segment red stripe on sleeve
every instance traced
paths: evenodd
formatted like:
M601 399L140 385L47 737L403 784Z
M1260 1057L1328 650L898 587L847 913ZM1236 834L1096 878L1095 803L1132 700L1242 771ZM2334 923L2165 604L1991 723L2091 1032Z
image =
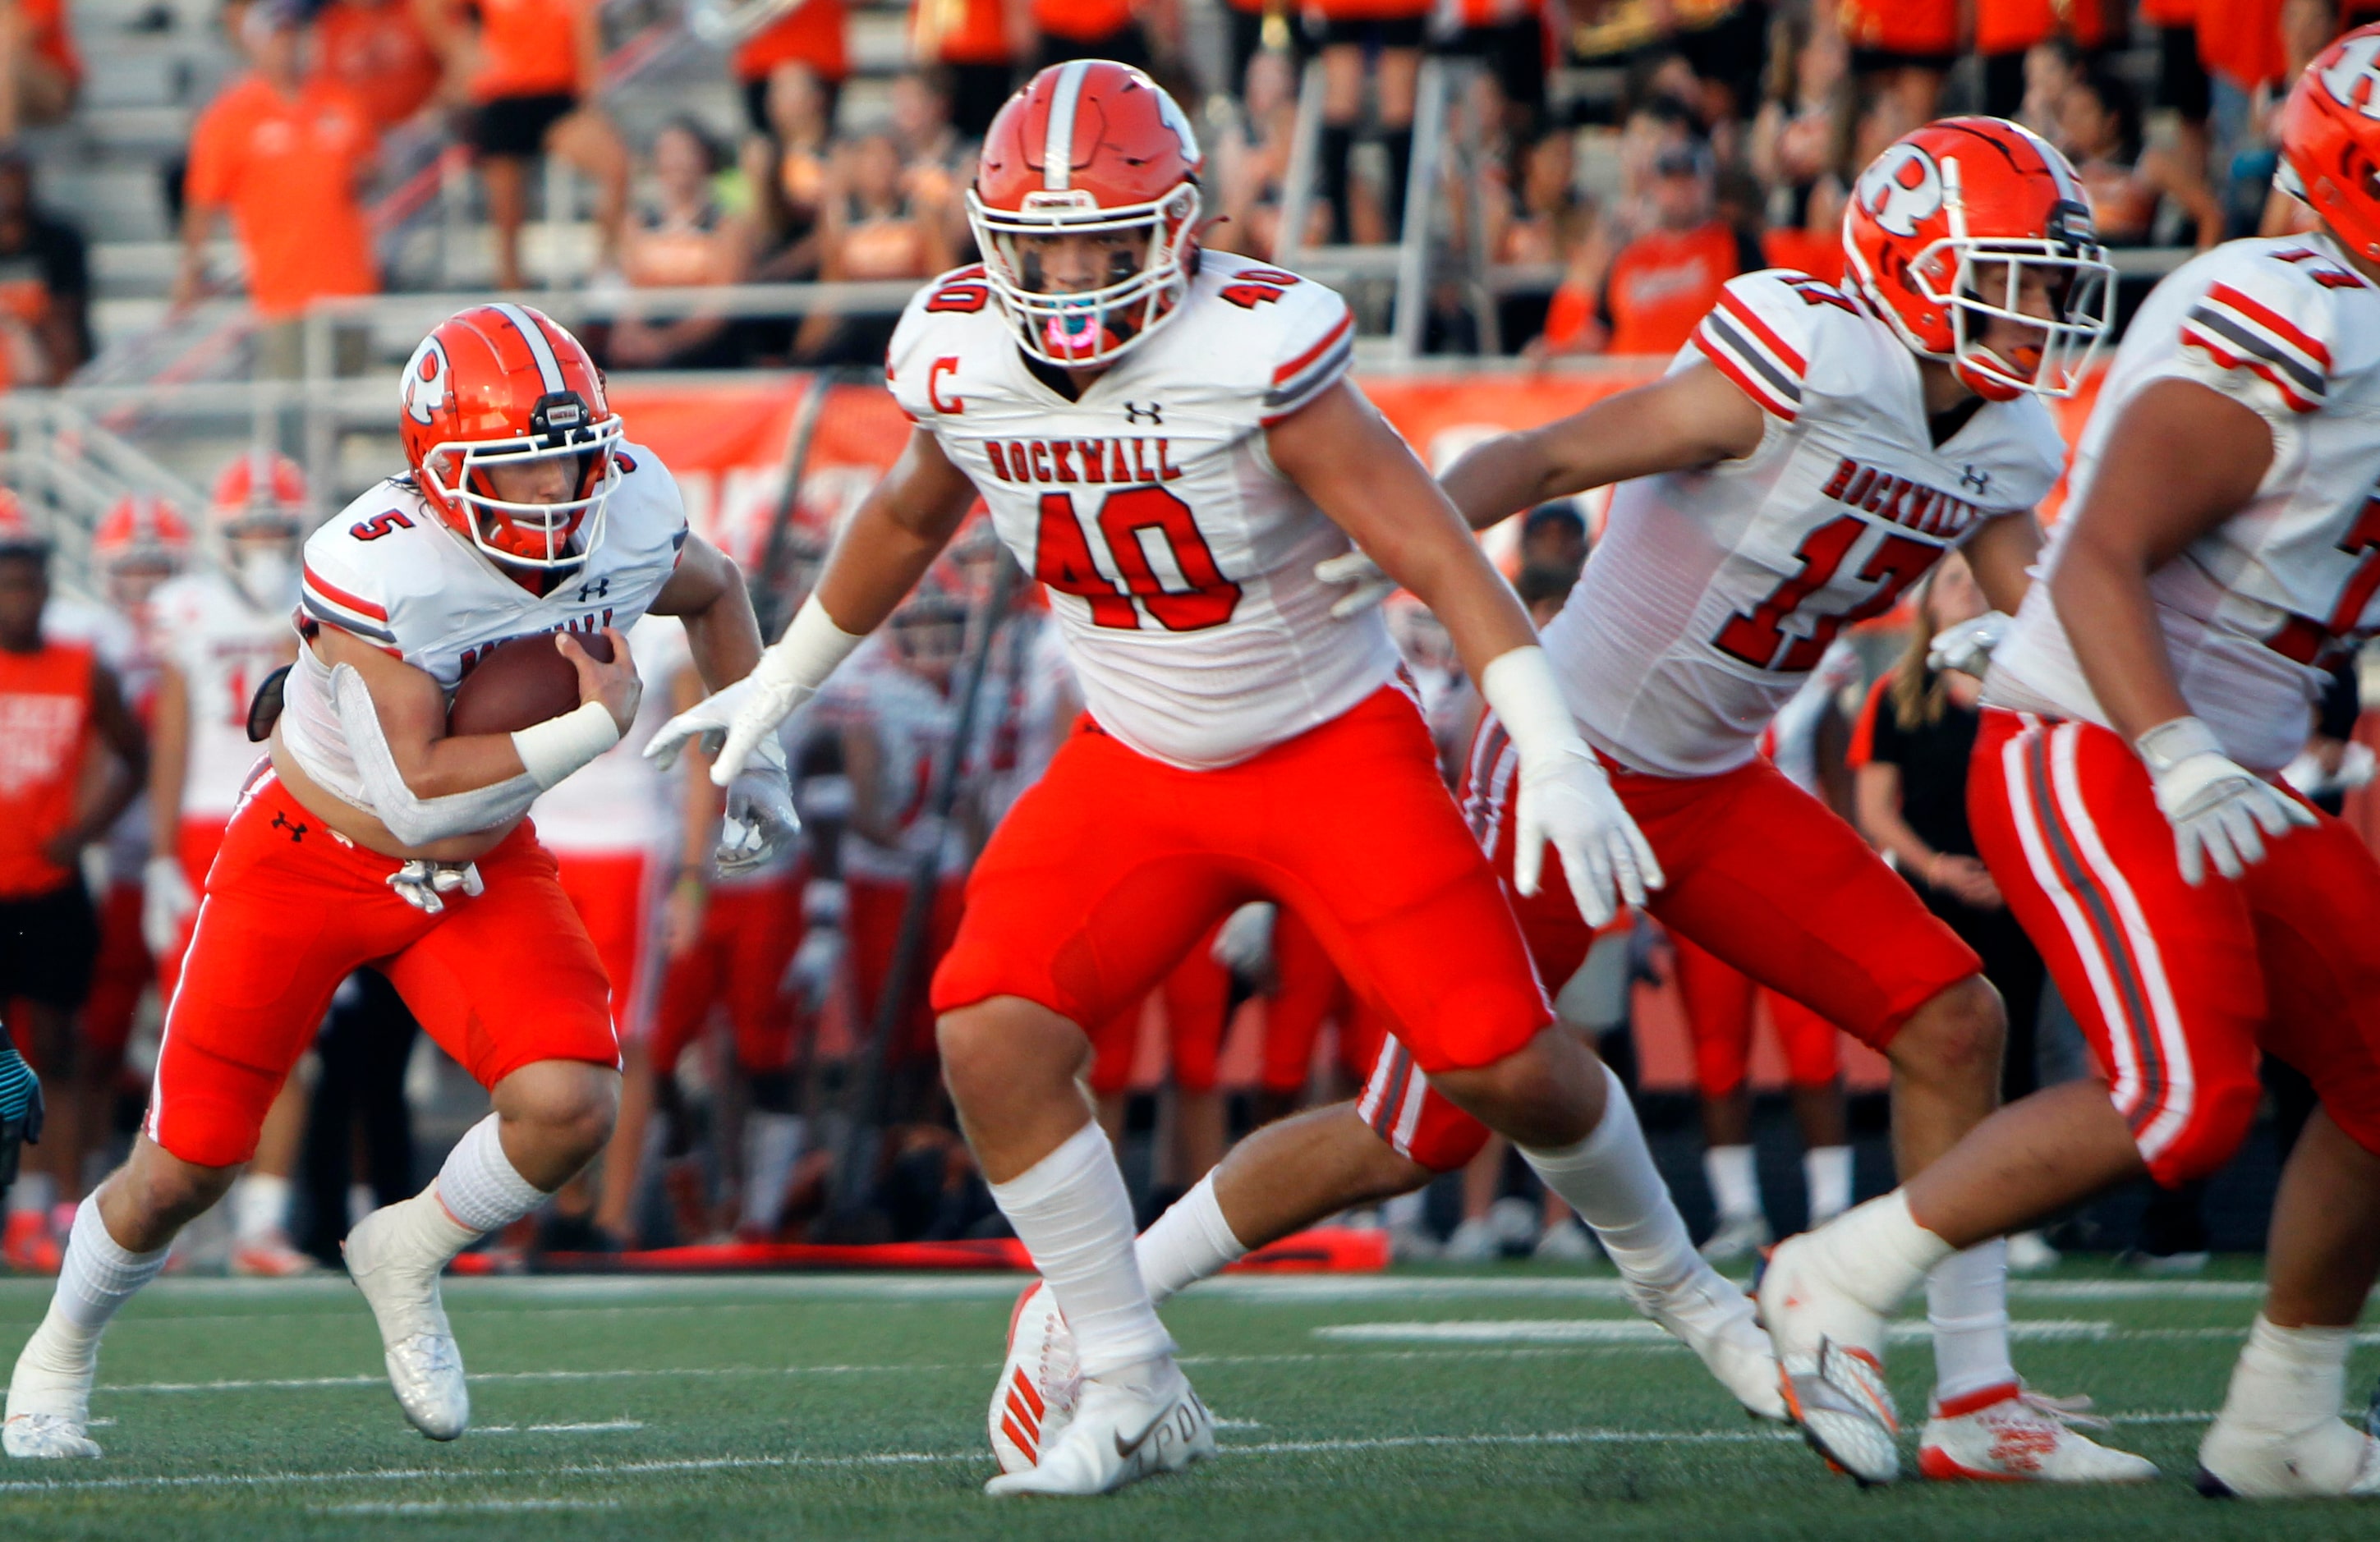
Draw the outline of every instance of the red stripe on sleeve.
M1770 391L1720 346L1712 342L1699 327L1691 339L1710 362L1765 410L1787 422L1795 421L1796 410Z
M1330 348L1352 327L1352 314L1343 314L1337 325L1307 351L1275 371L1272 382L1276 386L1288 382Z
M2216 284L2210 287L2208 297L2236 310L2276 333L2322 364L2326 372L2332 361L2326 347L2275 311L2247 295L2226 285Z
M304 581L325 598L367 617L385 622L389 617L385 609L339 589L324 580L309 565L303 567Z
M1743 324L1798 377L1806 372L1806 363L1802 356L1789 346L1733 291L1722 290L1719 304L1732 317Z

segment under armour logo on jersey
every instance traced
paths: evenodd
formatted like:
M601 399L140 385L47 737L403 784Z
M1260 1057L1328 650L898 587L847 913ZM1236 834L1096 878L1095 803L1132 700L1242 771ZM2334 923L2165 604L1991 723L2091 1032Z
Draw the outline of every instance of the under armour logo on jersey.
M1945 201L1940 168L1931 154L1921 146L1903 142L1887 151L1861 176L1856 197L1879 226L1894 236L1913 237L1918 225L1939 212Z
M598 598L608 598L610 583L609 576L605 576L580 585L577 589L577 600L579 603L586 604Z
M2351 38L2339 51L2338 56L2320 71L2320 80L2337 101L2368 117L2380 118L2380 34Z
M402 401L407 416L419 424L429 427L450 397L450 366L442 345L434 335L422 341L401 376Z
M285 830L289 832L289 839L294 843L299 843L311 827L301 820L293 824L287 820L284 812L277 810L272 821L272 828Z
M1989 472L1970 465L1962 467L1961 480L1961 487L1970 488L1980 496L1987 492L1991 478Z
M1140 404L1127 400L1124 404L1128 423L1137 424L1145 420L1153 424L1162 425L1162 403Z

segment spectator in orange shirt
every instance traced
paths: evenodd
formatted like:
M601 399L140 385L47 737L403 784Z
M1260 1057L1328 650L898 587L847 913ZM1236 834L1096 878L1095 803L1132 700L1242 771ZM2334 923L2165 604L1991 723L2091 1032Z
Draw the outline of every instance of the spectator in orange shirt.
M442 63L407 0L332 0L317 13L318 70L344 83L360 99L376 130L383 133L412 119L435 95L442 78Z
M13 142L21 127L59 123L71 112L79 94L82 67L67 25L65 0L0 0L0 145Z
M1851 50L1851 67L1864 102L1880 94L1898 97L1912 125L1934 119L1944 78L1971 41L1963 34L1961 0L1841 0L1839 27Z
M1031 0L912 0L909 22L910 56L921 67L944 68L951 78L952 120L958 132L969 140L980 140L1014 87L1018 65L1034 55L1035 29Z
M245 256L250 301L266 321L284 324L267 352L287 349L294 363L295 322L317 297L372 294L379 286L361 193L374 165L378 140L363 103L344 83L309 71L314 30L292 0L263 0L249 8L239 26L252 68L225 86L194 127L185 192L182 259L173 290L176 306L188 305L206 286L202 252L220 214L229 214Z
M2129 86L2102 68L2092 67L2069 86L2061 103L2057 140L2070 156L2089 199L2099 240L2109 247L2147 246L2161 201L2169 196L2190 214L2195 246L2205 250L2222 239L2223 214L2211 188L2170 151L2144 147L2140 108Z
M618 133L593 100L601 79L601 42L596 0L473 0L476 28L449 9L452 0L416 0L418 16L453 78L461 79L473 109L467 140L479 157L496 242L494 284L502 290L522 287L518 237L526 217L527 175L531 163L551 154L591 178L598 185L595 218L600 266L613 261L626 202L629 155Z
M829 282L928 278L954 265L944 212L915 196L906 184L897 147L888 134L867 134L844 147L832 179L821 230L821 278ZM843 317L819 311L806 318L796 336L795 356L805 363L880 361L895 323L895 317Z
M683 287L741 283L750 269L751 243L747 223L721 210L711 184L722 162L720 152L699 123L681 116L665 125L654 140L652 163L658 200L630 221L621 244L622 269L629 284L641 287ZM734 365L734 330L727 316L699 313L674 320L623 318L609 328L603 360L610 369L723 368Z
M27 382L54 385L61 383L91 357L87 244L80 231L36 205L31 164L18 153L0 153L0 311L20 324L38 357Z
M791 6L739 44L731 60L731 72L742 93L747 120L755 135L771 136L772 129L769 101L774 79L783 71L804 69L824 97L824 119L832 124L842 87L849 73L848 24L844 0L795 0ZM755 8L766 0L748 0L747 9Z
M814 279L819 270L819 224L826 202L833 135L831 99L823 82L804 65L791 64L773 70L768 79L765 109L771 126L768 135L747 140L742 164L760 223L757 235L761 254L754 277L766 283Z
M1566 340L1554 338L1555 318L1549 315L1548 350L1666 357L1684 345L1697 322L1715 305L1727 280L1766 265L1756 243L1716 212L1716 164L1706 140L1682 134L1656 155L1647 201L1655 224L1617 250L1604 277L1601 304L1592 325L1577 325Z
M1156 60L1142 12L1153 0L1031 0L1031 19L1038 39L1038 67L1075 59L1108 59L1148 71Z
M2054 41L2069 44L2078 65L2088 65L2107 44L2108 30L2100 0L1977 0L1975 48L1981 55L1985 111L1991 115L2012 119L2027 97L2027 55L2031 50Z

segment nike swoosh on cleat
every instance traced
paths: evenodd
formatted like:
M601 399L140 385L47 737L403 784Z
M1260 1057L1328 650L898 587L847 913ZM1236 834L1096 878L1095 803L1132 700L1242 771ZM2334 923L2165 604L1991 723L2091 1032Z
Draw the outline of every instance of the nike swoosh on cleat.
M1149 1423L1139 1434L1127 1443L1119 1430L1111 1438L1116 1453L1122 1460L1130 1461L1153 1434L1170 1419L1172 1410L1169 1407Z

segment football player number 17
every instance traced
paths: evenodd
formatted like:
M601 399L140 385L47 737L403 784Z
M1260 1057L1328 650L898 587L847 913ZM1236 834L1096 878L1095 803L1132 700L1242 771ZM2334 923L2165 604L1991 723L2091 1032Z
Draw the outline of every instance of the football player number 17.
M1169 632L1188 632L1220 625L1232 618L1242 593L1241 585L1225 578L1188 505L1166 488L1144 484L1106 493L1094 521L1121 585L1103 572L1096 560L1070 492L1047 492L1040 497L1035 577L1050 589L1087 600L1094 625L1113 629L1140 629L1142 608ZM1168 589L1151 558L1150 540L1161 543L1185 589Z
M1837 613L1808 613L1804 617L1805 631L1787 631L1783 624L1828 587L1871 523L1855 515L1845 515L1809 533L1796 552L1801 566L1750 612L1734 614L1712 640L1720 650L1760 669L1793 673L1813 670L1842 626L1883 613L1941 554L1942 547L1888 533L1855 572L1858 578L1876 585L1868 595Z

